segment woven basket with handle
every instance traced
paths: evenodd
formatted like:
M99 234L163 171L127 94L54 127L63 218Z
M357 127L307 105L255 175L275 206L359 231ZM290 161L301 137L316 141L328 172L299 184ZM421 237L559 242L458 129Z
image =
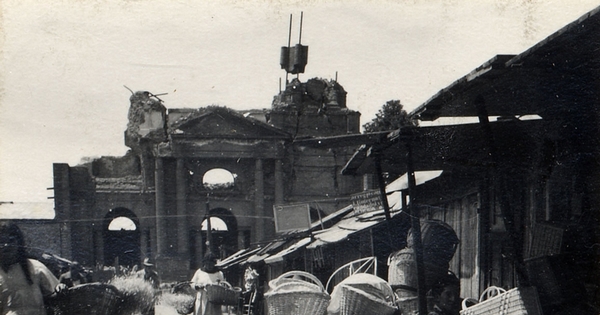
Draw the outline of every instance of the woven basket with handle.
M59 295L49 303L55 315L77 315L81 314L100 315L113 315L119 312L122 305L122 294L113 286L108 284L98 283L90 283L80 285L70 288L64 293Z
M226 281L221 281L217 284L209 284L205 287L207 294L208 301L214 304L223 305L238 305L240 300L241 294L241 288L233 287Z
M327 294L321 282L315 277L308 273L300 271L290 271L273 280L269 284L271 290L265 294L265 299L269 315L322 315L326 313L330 298L329 294Z
M385 301L358 288L348 285L341 284L340 287L342 297L340 301L340 315L359 315L366 314L389 315L393 314L397 310L396 306Z
M493 286L486 289L481 295L477 304L468 307L465 303L474 299L464 299L463 308L460 312L461 315L481 315L485 314L496 315L541 315L542 313L538 297L537 291L535 287L519 287L508 290Z

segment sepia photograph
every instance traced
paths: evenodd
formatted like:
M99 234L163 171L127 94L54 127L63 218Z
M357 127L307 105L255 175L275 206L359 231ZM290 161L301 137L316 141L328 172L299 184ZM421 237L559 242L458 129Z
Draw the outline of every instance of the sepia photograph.
M0 299L0 315L569 315L600 315L600 2L596 0L279 0L156 1L130 0L0 0Z

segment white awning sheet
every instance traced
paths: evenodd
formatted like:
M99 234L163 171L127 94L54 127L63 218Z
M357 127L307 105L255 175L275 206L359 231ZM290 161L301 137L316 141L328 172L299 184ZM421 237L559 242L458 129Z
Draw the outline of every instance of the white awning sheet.
M283 261L283 257L303 247L311 242L311 238L310 237L306 237L306 238L301 239L287 248L283 250L276 254L272 255L269 257L264 259L265 263L269 264L281 261Z
M351 213L335 225L328 229L314 232L313 236L315 240L306 247L308 248L315 248L327 244L339 242L348 238L352 234L372 227L385 220L384 210L380 210L378 211L364 213L357 216ZM391 213L392 217L401 212L392 210Z
M414 172L415 179L416 185L419 185L436 178L442 174L443 170L433 170L431 171L418 171ZM397 179L392 182L386 186L386 193L390 194L389 193L408 189L408 177L406 173Z

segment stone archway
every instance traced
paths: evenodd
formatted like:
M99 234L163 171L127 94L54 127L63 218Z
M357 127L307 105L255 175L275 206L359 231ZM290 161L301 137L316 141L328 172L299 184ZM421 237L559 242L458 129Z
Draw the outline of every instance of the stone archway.
M222 258L226 257L234 253L238 248L238 233L237 220L232 212L224 208L215 208L210 210L212 236L214 245L213 249L216 250L218 255ZM201 226L203 242L203 252L207 252L206 243L207 238L206 229L206 218L202 222ZM223 227L224 224L226 228Z
M139 221L137 217L130 209L119 207L108 211L104 218L103 227L104 261L104 265L113 266L118 262L119 265L132 267L131 266L139 264L141 258L140 229Z

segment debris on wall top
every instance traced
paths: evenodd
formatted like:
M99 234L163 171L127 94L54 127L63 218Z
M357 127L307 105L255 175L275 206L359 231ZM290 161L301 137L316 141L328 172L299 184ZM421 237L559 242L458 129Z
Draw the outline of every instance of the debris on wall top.
M141 151L145 143L158 143L166 141L166 131L165 127L166 117L166 108L160 99L153 94L147 91L137 91L130 96L130 106L128 114L128 120L127 129L125 133L125 144L135 151Z
M346 108L346 97L347 93L341 85L337 81L318 78L313 78L304 83L294 77L287 85L285 89L275 96L272 105L273 110L286 110L290 109L297 110L314 110L314 111Z

